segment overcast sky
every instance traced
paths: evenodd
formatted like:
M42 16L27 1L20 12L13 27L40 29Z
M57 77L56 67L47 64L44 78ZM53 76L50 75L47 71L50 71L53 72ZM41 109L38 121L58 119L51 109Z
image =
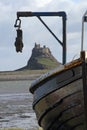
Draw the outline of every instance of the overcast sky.
M32 52L32 48L33 48L36 41L37 43L41 44L41 46L45 45L50 48L50 49L52 53L56 58L58 60L61 62L61 50L62 50L60 45L56 40L46 29L40 22L36 17L31 18L21 18L22 23L23 37L24 48L22 53L16 53L14 44L16 35L16 28L15 30L14 25L16 18L16 12L19 11L45 12L50 12L65 11L67 14L67 62L72 61L75 56L78 57L81 49L81 25L82 17L85 12L87 9L87 0L0 0L0 58L0 71L4 71L13 70L17 69L26 65L30 57ZM43 18L56 35L61 39L61 35L60 37L61 31L61 18L54 18L50 17L48 18ZM86 45L87 43L87 39L85 39L85 48L87 49ZM86 25L86 29L87 31L87 27Z

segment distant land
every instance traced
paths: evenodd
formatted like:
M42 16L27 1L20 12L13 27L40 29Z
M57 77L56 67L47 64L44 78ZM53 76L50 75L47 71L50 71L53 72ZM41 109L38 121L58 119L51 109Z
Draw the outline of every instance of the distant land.
M17 80L15 81L20 80L34 80L39 77L43 74L49 71L47 70L23 70L19 71L10 71L0 72L0 81L10 81Z
M23 67L13 71L4 71L2 72L1 70L0 75L0 81L4 81L17 80L31 80L35 79L45 73L61 65L62 64L58 62L52 54L49 48L44 45L45 46L41 47L40 44L35 43L35 45L33 49L32 48L32 53L30 59L28 61L27 65Z

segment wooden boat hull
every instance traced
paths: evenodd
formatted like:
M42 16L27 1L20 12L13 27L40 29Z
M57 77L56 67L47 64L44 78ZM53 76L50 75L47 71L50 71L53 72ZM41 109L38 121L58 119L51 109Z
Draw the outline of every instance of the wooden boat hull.
M85 122L84 103L83 89L82 74L82 66L81 62L77 62L77 64L73 65L69 67L69 66L65 68L61 71L52 75L46 77L42 80L31 86L30 90L34 95L33 108L35 111L38 121L39 125L45 130L67 130L81 130L85 129Z

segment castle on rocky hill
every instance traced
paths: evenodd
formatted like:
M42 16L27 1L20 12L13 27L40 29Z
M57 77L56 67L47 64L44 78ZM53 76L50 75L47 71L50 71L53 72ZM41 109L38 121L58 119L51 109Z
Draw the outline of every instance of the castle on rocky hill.
M60 64L55 58L52 54L49 48L44 45L45 46L41 47L40 44L35 43L33 50L32 48L32 52L31 56L28 61L26 66L18 70L28 69L31 70L36 70L39 69L37 70L46 69L51 69L56 67L60 65Z

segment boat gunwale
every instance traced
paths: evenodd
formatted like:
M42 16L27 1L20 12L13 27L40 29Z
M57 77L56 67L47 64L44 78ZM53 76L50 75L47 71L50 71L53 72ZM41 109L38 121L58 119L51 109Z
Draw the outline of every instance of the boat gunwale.
M59 70L55 69L51 71L49 71L49 72L42 75L40 77L33 81L30 87L29 91L32 93L34 93L34 92L38 87L39 86L50 79L51 79L57 75L65 71L73 68L74 67L79 66L82 62L81 58L77 59L71 62L64 65L64 69L63 67Z
M82 78L81 77L80 75L79 77L75 79L72 81L71 81L59 88L57 88L51 92L48 93L44 95L37 100L33 101L33 105L32 103L33 107L33 109L34 109L37 103L41 100L46 97L50 94L56 91L57 90L61 89L62 87L66 87L66 85L70 84L74 81L76 81Z

